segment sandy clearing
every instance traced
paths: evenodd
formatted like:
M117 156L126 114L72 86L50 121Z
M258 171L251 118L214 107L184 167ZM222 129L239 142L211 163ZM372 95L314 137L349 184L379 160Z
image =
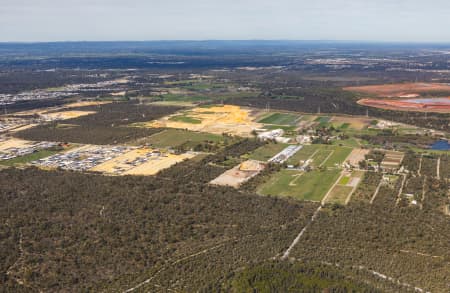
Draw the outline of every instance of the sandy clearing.
M64 120L81 117L84 116L91 115L97 113L94 111L60 111L62 112L45 113L41 115L45 117L46 118L52 120Z
M361 149L353 149L349 156L347 157L346 162L353 166L359 166L359 162L365 159L365 155L367 155L370 151L371 150Z
M216 134L221 134L226 133L234 135L245 136L249 137L254 129L259 129L263 127L262 124L254 122L255 117L251 110L241 108L240 106L225 105L206 108L196 108L186 111L180 112L146 124L150 127L163 127L184 129L188 129L194 131L206 132ZM169 120L172 118L170 117L184 115L200 120L202 123L195 124Z
M19 148L28 147L35 143L34 142L20 139L14 138L13 138L0 142L0 151L4 151L3 152L11 148Z
M189 153L179 155L169 154L165 155L167 156L152 158L147 162L140 165L130 170L123 173L122 175L153 175L164 169L168 168L175 164L191 158L195 157L195 154Z

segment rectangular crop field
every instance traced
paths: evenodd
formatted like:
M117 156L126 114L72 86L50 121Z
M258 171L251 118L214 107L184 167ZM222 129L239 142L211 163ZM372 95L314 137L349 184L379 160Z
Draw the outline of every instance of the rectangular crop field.
M258 192L263 195L269 195L285 197L291 197L302 200L321 201L331 187L340 176L340 170L313 171L311 172L302 172L287 170L283 170L273 175L274 176L265 183L259 187Z
M302 117L294 114L280 113L275 113L260 120L259 123L269 124L284 125L295 125L297 121Z

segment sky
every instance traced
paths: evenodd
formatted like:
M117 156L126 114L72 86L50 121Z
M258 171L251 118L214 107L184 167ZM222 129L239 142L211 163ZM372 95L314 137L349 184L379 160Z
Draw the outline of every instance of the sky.
M258 39L273 40L337 40L370 41L427 42L450 42L450 0L444 0L119 0L0 0L0 42L89 41L152 40L253 40Z

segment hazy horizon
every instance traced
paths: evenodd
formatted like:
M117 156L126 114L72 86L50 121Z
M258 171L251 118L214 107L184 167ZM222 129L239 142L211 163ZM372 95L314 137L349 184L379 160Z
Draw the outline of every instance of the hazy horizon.
M186 1L177 0L159 1L132 0L126 3L118 0L42 0L38 2L30 0L3 0L0 9L0 42L56 42L79 41L153 41L176 40L311 40L369 42L436 43L450 43L450 32L442 28L450 27L450 1L436 0L432 4L418 0L382 1L370 2L351 0L334 0L304 1L282 0L276 2L267 0L215 1L200 0Z

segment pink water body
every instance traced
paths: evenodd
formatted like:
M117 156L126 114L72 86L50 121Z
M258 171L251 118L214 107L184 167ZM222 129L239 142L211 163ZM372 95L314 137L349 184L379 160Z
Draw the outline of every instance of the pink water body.
M450 98L420 98L416 99L408 99L402 101L413 103L420 104L425 104L444 105L450 105Z

